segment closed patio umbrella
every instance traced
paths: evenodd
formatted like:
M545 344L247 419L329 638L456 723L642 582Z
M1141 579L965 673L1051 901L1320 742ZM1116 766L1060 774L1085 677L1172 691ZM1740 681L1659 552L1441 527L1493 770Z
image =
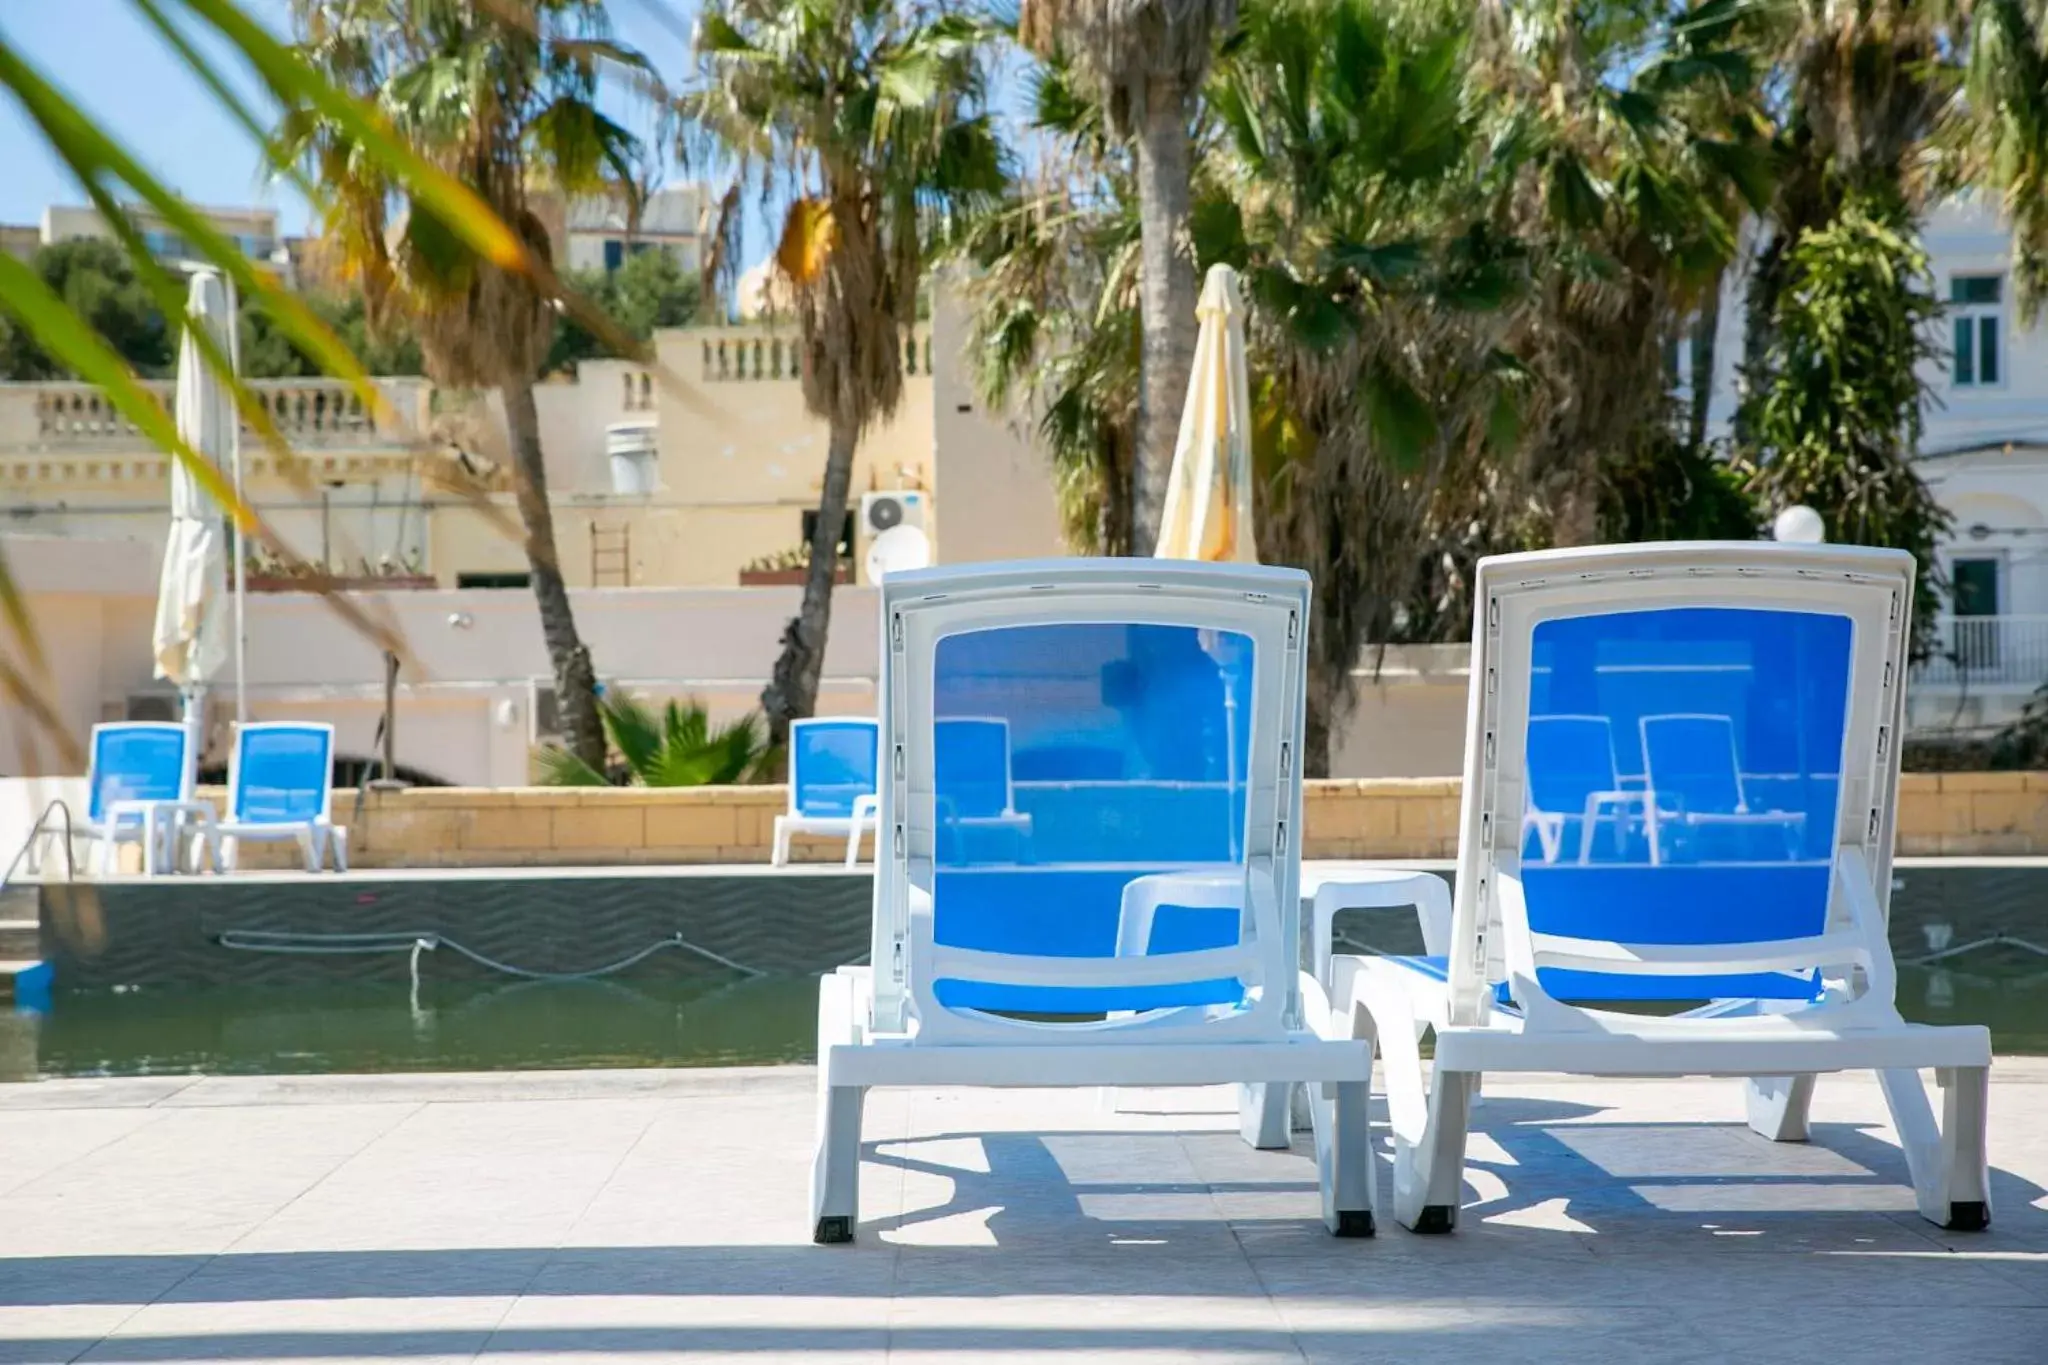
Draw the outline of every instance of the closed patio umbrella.
M224 511L181 462L173 461L170 478L171 525L161 574L153 637L155 673L178 687L185 700L187 724L198 722L198 695L229 653L227 566L229 538ZM180 347L175 404L175 421L182 440L226 474L237 417L227 386L208 368L191 330L205 326L222 354L231 354L231 314L227 294L218 275L200 272L191 279L185 335Z
M1257 562L1252 503L1251 421L1243 304L1235 271L1219 264L1209 269L1198 305L1199 333L1156 549L1156 556L1220 562Z

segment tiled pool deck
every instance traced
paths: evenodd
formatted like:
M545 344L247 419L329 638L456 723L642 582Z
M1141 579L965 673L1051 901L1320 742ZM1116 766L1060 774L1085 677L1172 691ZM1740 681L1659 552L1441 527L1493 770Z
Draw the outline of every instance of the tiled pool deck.
M2001 1060L1993 1091L1994 1230L1950 1236L1917 1219L1875 1082L1861 1075L1822 1080L1811 1145L1772 1146L1743 1129L1734 1082L1489 1082L1460 1232L1338 1243L1320 1229L1309 1159L1244 1149L1216 1092L1151 1092L1115 1116L1079 1092L879 1092L871 1101L859 1244L812 1248L804 1206L814 1099L808 1070L70 1081L0 1087L0 1361L402 1360L768 1360L813 1352L835 1361L1427 1361L2048 1361L2048 1061Z

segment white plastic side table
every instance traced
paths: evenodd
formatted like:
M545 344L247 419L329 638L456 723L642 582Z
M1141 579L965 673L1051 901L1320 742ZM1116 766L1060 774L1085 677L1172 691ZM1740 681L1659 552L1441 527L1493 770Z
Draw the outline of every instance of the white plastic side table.
M1449 884L1438 874L1419 870L1343 863L1303 864L1299 885L1303 899L1311 901L1312 966L1316 979L1328 989L1333 948L1333 927L1336 914L1347 910L1416 907L1426 953L1441 957L1449 952L1452 910Z

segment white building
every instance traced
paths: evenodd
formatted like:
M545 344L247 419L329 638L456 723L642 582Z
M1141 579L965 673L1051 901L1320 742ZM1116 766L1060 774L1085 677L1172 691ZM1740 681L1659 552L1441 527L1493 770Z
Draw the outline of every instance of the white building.
M1936 340L1942 354L1924 367L1931 396L1923 415L1921 473L1954 521L1938 552L1944 578L1937 657L1916 670L1909 712L1915 731L1974 730L2006 722L2048 676L2048 321L2031 329L2019 323L2011 276L2011 239L1993 203L1970 197L1934 209L1922 228L1935 291L1946 307ZM1721 308L1709 432L1726 435L1737 404L1735 379L1743 348L1742 281L1736 280Z
M635 227L623 196L587 197L569 204L566 227L567 263L572 270L616 270L630 254L656 249L668 252L687 275L700 269L708 198L704 185L690 184L660 189L648 196Z

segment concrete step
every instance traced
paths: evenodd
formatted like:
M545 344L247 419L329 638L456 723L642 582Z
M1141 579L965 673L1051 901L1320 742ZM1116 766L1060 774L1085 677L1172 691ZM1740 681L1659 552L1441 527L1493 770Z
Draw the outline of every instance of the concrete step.
M0 1002L20 1003L35 998L47 999L49 988L47 970L42 962L34 959L0 958Z
M36 918L18 918L7 914L8 907L0 906L0 960L36 959L39 955L39 926Z

